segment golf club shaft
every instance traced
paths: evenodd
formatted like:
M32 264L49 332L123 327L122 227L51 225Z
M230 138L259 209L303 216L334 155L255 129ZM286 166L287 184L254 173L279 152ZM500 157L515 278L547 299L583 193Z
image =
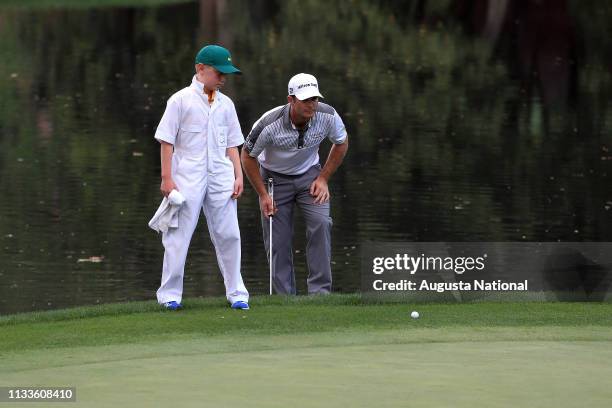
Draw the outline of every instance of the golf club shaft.
M273 221L273 217L271 214L269 217L269 269L270 267L269 274L269 294L272 295L273 291L273 260L272 255L273 243L272 234L273 226L272 228ZM272 178L268 178L268 192L272 200L272 204L274 208L274 187Z

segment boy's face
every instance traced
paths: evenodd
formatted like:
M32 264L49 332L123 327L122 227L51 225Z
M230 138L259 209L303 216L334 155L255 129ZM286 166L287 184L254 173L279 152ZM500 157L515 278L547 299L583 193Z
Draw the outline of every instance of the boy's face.
M225 83L226 75L218 71L214 67L202 64L196 64L196 71L197 79L204 84L204 86L207 91L211 91L216 90L222 87Z

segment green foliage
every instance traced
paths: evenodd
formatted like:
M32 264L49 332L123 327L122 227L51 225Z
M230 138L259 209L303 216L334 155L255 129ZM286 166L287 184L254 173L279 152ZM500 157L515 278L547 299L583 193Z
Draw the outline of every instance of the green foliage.
M5 8L30 9L85 9L109 7L134 7L155 6L167 4L173 4L195 2L195 0L3 0L0 4L0 9Z

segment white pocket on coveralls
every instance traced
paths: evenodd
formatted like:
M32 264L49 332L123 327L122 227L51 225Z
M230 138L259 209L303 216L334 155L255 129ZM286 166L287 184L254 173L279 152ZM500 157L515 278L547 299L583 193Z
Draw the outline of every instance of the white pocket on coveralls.
M228 127L226 126L221 126L217 127L217 142L219 147L223 147L223 148L227 147L227 135Z
M183 154L200 156L205 153L205 139L203 136L203 127L199 124L183 124L180 128L179 136L175 145L175 150L181 150Z

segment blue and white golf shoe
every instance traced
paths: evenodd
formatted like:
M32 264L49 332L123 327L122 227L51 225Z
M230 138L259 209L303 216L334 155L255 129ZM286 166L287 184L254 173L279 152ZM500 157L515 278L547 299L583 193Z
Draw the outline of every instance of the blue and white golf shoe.
M232 303L231 307L232 309L245 310L249 310L250 308L247 302L243 301L237 301L233 303Z
M168 310L178 310L182 308L183 306L175 301L171 301L163 304L164 307Z

